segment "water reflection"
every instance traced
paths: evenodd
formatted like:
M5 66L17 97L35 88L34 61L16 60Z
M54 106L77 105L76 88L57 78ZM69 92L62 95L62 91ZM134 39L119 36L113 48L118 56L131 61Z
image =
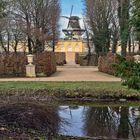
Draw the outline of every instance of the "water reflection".
M60 131L58 131L62 134L66 135L79 136L83 136L82 127L83 129L83 122L82 118L83 112L83 107L81 106L77 107L67 106L62 106L58 109L60 109L59 112L60 117L67 122L70 122L66 124L67 123L62 123L64 124L60 127Z
M84 123L85 121L84 128L85 134L89 136L93 136L97 137L101 136L105 137L109 137L113 138L116 133L116 129L118 124L118 120L116 115L112 110L111 108L107 107L99 107L101 108L95 107L88 107L84 113Z
M119 122L117 137L120 138L129 138L129 122L130 124L129 117L128 108L126 108L122 107L120 110L120 124Z
M135 138L140 137L140 107L91 107L85 106L87 107L80 106L77 108L73 108L65 106L64 105L59 112L60 116L63 117L71 122L71 124L69 127L68 125L64 126L66 130L65 134L68 135L87 136L93 137L112 138L110 139L119 138L124 138L126 139L131 138ZM64 110L62 110L63 107ZM62 132L62 131L63 130L59 131Z
M35 135L37 132L41 133L48 137L49 137L59 134L57 133L64 135L81 136L100 137L113 139L122 138L128 139L129 138L136 138L140 137L140 107L114 107L110 106L106 107L84 106L58 106L60 107L54 106L50 106L46 104L34 103L16 103L12 104L7 104L0 106L0 137L4 136L2 135L10 136L10 137L14 135L18 136L18 137L29 132L34 132Z

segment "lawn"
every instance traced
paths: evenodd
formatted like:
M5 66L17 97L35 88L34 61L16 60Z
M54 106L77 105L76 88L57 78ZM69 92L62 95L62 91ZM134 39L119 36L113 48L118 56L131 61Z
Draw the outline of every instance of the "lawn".
M27 98L27 103L29 100L31 104L38 103L42 105L43 101L45 101L46 105L52 102L53 104L58 106L59 104L53 102L49 100L46 102L47 98L45 98L49 95L59 97L64 97L64 101L63 98L60 98L60 105L64 106L65 104L65 98L67 99L72 97L75 101L77 101L77 99L85 97L97 99L104 99L109 99L109 101L112 99L116 99L132 97L132 99L134 99L133 97L138 97L140 100L140 91L134 90L130 90L126 87L121 85L121 82L40 82L36 81L38 82L0 82L0 97L1 105L3 105L3 103L9 104L16 103L15 101L16 99L18 103L22 102L26 102L25 98ZM133 103L128 102L124 102L118 103L113 101L113 102L102 102L93 102L94 106L94 107L99 106L103 107L106 106L110 106L108 105L117 107L124 106L139 106L139 102ZM63 139L68 140L89 140L86 138L82 138L66 137ZM80 102L73 102L73 100L67 100L71 102L72 103L68 105L78 105L79 103ZM81 101L81 105L86 105L88 104L84 102L82 102L86 100L79 100ZM41 140L45 140L45 138L43 137L39 139ZM30 99L30 96L34 97ZM89 100L87 100L89 104L90 104ZM27 94L30 95L26 97ZM38 102L38 99L40 101L42 102ZM8 103L6 102L4 101L8 101ZM57 98L52 98L55 99ZM37 102L32 102L35 101Z
M29 93L32 91L43 92L43 94L50 95L69 97L98 97L98 96L103 98L110 97L112 98L115 97L119 98L124 97L139 97L140 95L140 91L129 89L125 86L123 86L122 87L121 82L43 82L39 81L35 82L21 82L17 81L19 82L0 82L0 92L7 91L25 91Z
M128 88L124 86L121 85L121 82L38 82L40 81L31 82L33 81L29 82L24 81L20 82L22 81L13 82L9 81L11 82L0 82L0 89L38 89L36 90L43 89L60 89L64 90L68 89L73 90L77 89L86 90L110 90L114 91L121 90L133 92L138 92L135 90L128 90Z
M38 82L28 81L30 82L22 81L13 82L9 81L11 82L0 82L0 89L63 89L61 90L66 89L81 89L86 90L84 89L93 90L102 90L106 89L113 90L126 90L128 91L127 87L121 85L121 82L44 82L40 81L42 82L36 81ZM131 92L135 91L136 92L135 90L128 90Z

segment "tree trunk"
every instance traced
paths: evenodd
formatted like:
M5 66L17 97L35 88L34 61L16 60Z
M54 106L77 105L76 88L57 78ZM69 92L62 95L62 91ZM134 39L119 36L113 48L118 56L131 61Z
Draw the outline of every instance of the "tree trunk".
M3 40L1 33L0 34L0 41L1 45L5 52L7 52L7 50L4 45Z
M14 51L16 54L17 50L18 40L15 34L15 42Z
M8 36L7 45L7 51L9 54L10 48L10 34L8 30L7 33L7 38Z
M112 53L114 53L115 55L117 48L117 42L113 42L112 49Z
M28 49L30 54L32 54L32 50L31 39L31 29L29 20L29 16L26 12L25 17L26 17L27 31L27 35Z
M91 57L91 49L90 42L88 41L90 41L89 37L89 33L85 22L84 20L84 24L86 35L87 45L88 49L87 60L87 66L89 66Z
M44 47L43 42L42 42L38 39L36 39L36 40L33 52L35 53L39 53L44 51Z
M128 49L130 55L131 53L131 36L129 32L129 36L128 45Z
M55 52L55 37L53 37L53 44L52 42L53 48L53 52Z
M29 53L32 54L32 47L31 43L31 39L28 35L28 45Z
M119 3L118 12L119 21L120 29L121 45L122 50L121 51L122 56L126 57L124 56L126 56L126 51L127 45L129 34L129 15L130 1L128 0L118 0Z
M121 46L121 55L125 57L127 53L126 50L126 46L127 45L123 44Z

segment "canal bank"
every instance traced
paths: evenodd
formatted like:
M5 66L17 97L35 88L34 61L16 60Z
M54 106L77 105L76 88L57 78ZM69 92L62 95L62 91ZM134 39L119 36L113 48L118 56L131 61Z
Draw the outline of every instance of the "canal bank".
M123 86L122 87L121 82L74 82L26 82L22 82L17 81L19 82L0 82L0 97L7 96L26 96L31 97L38 96L38 98L42 99L53 98L60 101L65 100L71 100L96 101L94 100L101 101L108 101L119 100L123 101L128 100L134 101L132 100L140 100L140 91L131 89L129 89L125 86Z
M32 140L30 139L37 140L96 140L123 140L121 139L134 140L132 139L138 140L140 137L140 125L139 121L140 115L140 103L136 104L132 102L126 105L123 104L109 103L104 106L104 103L97 103L89 105L84 104L80 105L72 105L66 104L60 105L56 103L46 102L31 100L25 99L21 101L17 101L9 100L11 101L0 105L0 138L3 138L3 140L10 140L21 139Z
M126 87L121 85L121 82L28 82L21 82L0 82L0 137L7 140L10 138L25 138L28 140L32 139L43 140L49 140L49 136L53 140L105 140L112 139L116 140L121 139L135 139L140 137L140 126L138 121L140 117L140 92L136 90L131 90Z

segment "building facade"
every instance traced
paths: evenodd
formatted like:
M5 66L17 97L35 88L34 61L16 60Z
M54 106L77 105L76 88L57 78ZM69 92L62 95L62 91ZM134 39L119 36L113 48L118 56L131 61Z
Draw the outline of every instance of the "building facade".
M55 48L55 51L58 52L74 52L72 53L80 52L81 53L86 51L86 44L82 41L84 40L59 40Z
M72 17L67 17L69 20L68 24L67 29L64 29L62 30L65 35L66 36L62 39L60 39L56 45L55 50L57 52L65 52L66 54L66 59L67 63L71 62L75 62L75 54L77 53L81 53L86 52L86 43L83 41L82 36L84 34L85 30L80 28L79 20L80 18L76 16L70 16Z

